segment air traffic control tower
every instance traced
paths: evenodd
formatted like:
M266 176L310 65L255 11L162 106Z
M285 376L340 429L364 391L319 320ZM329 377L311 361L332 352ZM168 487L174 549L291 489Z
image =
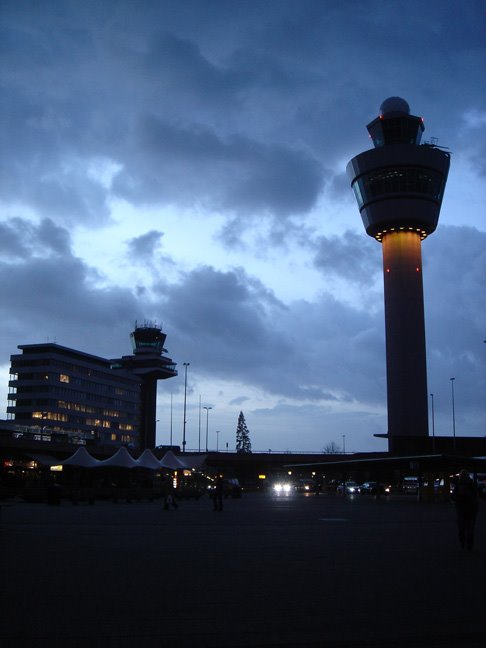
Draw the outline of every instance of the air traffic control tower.
M382 244L383 256L386 344L388 427L389 451L399 450L399 437L428 436L428 399L421 250L421 241L436 230L450 163L450 155L432 144L421 144L424 123L422 118L411 115L408 103L400 97L391 97L382 103L379 116L366 125L375 148L359 154L348 163L347 170L367 234Z
M130 335L134 354L111 360L112 369L124 369L140 378L140 423L139 446L141 450L154 448L156 443L156 414L157 392L157 381L177 376L176 364L168 357L164 355L167 351L164 347L166 335L159 326L155 323L145 321L142 326L135 323L135 329Z

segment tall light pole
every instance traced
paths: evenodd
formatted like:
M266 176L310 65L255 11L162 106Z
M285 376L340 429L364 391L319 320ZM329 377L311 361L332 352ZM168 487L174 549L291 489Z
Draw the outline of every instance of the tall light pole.
M173 442L173 394L171 391L170 398L170 446L172 446Z
M216 452L219 452L219 437L220 431L218 430L216 431L217 439Z
M455 409L454 388L454 383L455 379L453 376L451 379L450 377L451 385L452 409L452 413L453 433L453 439L454 437L453 446L455 450L456 444L456 440L455 419Z
M212 408L211 406L205 406L203 407L206 411L206 452L208 452L208 420L209 410L213 409Z
M183 435L182 448L182 452L185 453L186 445L186 411L187 389L187 369L190 363L184 361L183 365L185 369L184 392L184 397L183 420Z
M198 452L202 451L201 450L201 395L199 395L199 406L198 425Z
M345 447L345 436L347 435L343 434L342 436L343 440L343 454L347 453L346 452Z
M432 445L433 451L435 454L435 424L434 403L434 394L432 393L430 394L431 402L431 410L432 430L432 439L433 437Z

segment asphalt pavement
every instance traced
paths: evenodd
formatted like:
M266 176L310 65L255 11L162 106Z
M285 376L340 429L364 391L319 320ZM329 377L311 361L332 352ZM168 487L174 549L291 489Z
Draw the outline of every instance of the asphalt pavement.
M13 502L2 505L0 529L2 647L125 648L187 647L210 648L319 648L419 648L477 648L486 646L486 505L482 501L476 532L476 549L470 554L462 552L456 537L454 509L450 503L417 503L413 497L378 501L368 497L308 496L301 494L279 497L261 493L247 493L239 500L225 499L223 512L213 512L209 498L182 502L177 510L164 511L160 502L76 505L64 502L59 506Z

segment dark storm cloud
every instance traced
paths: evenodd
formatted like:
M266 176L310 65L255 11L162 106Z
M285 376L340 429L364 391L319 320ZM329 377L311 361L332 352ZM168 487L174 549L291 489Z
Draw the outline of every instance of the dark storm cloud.
M164 235L163 232L152 230L137 237L130 239L127 244L129 255L135 259L152 259L159 246Z
M424 243L424 277L426 304L427 340L429 352L429 381L434 389L446 390L449 386L448 379L453 376L462 382L464 390L463 402L483 408L477 399L486 390L486 379L484 370L486 317L485 305L486 285L486 234L470 227L441 227L438 233ZM466 249L467 259L463 258Z
M10 257L27 258L31 255L40 256L47 256L51 254L64 254L70 252L70 239L69 234L66 230L55 225L51 219L44 219L38 225L34 225L30 221L16 217L0 223L0 255L6 258Z
M476 19L480 5L472 1L460 7L442 2L385 4L381 2L306 2L193 2L87 3L4 3L2 42L4 95L10 99L4 104L2 150L8 157L3 184L4 198L29 205L60 222L101 222L108 217L107 196L109 189L87 175L82 164L102 157L124 166L115 184L116 191L137 203L160 202L206 205L226 211L230 219L236 214L280 215L306 213L314 204L328 174L324 171L367 141L364 124L374 117L385 94L405 94L415 111L425 115L442 141L457 150L465 144L453 134L446 143L440 124L457 122L464 111L479 107L485 94L480 84L469 84L462 70L482 57L481 31ZM450 92L443 81L445 68L455 91Z
M192 367L200 374L257 385L267 393L311 401L349 401L361 395L379 401L384 369L381 319L341 304L329 296L323 296L318 303L296 302L289 307L282 304L259 282L251 278L241 269L222 273L206 266L184 275L180 284L164 288L163 299L164 319L172 330L170 347L191 358Z
M3 231L11 254L0 254L0 301L2 305L2 331L0 354L4 362L15 350L17 344L56 340L60 344L103 355L115 354L126 347L128 352L128 335L137 313L144 312L145 306L141 300L137 302L130 291L116 287L100 289L96 287L97 273L71 254L68 232L47 219L36 226L19 218L1 226ZM105 339L106 330L110 330L110 342Z
M376 261L376 242L363 235L348 231L341 236L319 237L316 241L316 252L314 263L325 274L341 277L353 283L362 284L372 284L381 267Z
M142 119L136 132L133 151L127 158L124 171L117 175L113 189L120 195L134 203L152 201L191 203L196 200L209 208L253 214L271 213L281 215L306 212L311 208L318 196L322 181L322 171L318 162L303 151L277 145L266 144L241 136L222 138L208 128L195 124L188 128L182 128L167 124L150 115Z

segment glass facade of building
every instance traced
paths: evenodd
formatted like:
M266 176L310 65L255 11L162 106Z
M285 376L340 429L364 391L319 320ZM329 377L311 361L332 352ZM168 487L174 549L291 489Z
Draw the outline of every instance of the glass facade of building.
M11 360L7 416L18 424L46 430L60 438L76 443L92 445L138 447L140 419L140 379L129 372L111 369L110 361L51 343L35 345L21 345L22 354L12 355Z

